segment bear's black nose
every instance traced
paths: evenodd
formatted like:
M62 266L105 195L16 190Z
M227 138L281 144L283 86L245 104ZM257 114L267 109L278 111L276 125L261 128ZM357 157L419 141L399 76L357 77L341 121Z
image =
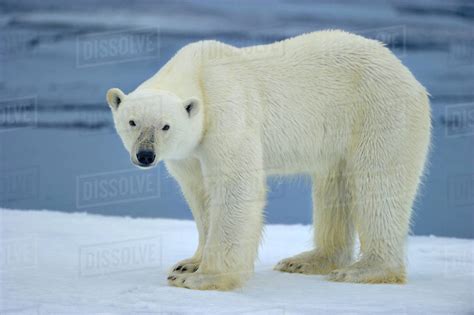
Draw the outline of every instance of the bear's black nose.
M155 154L153 151L147 150L142 150L144 151L139 151L136 156L141 165L149 165L153 163L155 159Z

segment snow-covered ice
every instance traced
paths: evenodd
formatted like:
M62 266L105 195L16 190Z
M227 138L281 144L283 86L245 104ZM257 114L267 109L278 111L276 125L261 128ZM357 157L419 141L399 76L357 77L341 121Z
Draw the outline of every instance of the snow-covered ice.
M311 248L311 230L309 226L297 225L267 225L254 276L243 288L230 292L198 291L169 287L166 281L167 271L172 264L193 254L197 241L197 234L193 222L162 219L138 219L81 214L70 214L45 211L27 211L1 210L1 258L0 262L1 314L217 314L457 314L474 313L473 299L474 285L473 262L474 240L413 236L408 239L408 258L409 282L405 285L366 285L328 282L324 277L279 273L271 268L280 259Z

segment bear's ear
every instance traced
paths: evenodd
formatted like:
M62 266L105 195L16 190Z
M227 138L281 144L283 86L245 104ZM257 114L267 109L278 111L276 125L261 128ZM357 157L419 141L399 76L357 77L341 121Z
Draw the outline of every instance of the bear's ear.
M120 104L123 100L125 96L125 95L120 89L116 88L111 88L113 89L109 89L107 93L107 101L109 105L113 110L117 110Z
M192 117L199 112L200 108L200 103L198 99L194 97L187 99L183 104L184 108L186 111L188 115L188 117Z

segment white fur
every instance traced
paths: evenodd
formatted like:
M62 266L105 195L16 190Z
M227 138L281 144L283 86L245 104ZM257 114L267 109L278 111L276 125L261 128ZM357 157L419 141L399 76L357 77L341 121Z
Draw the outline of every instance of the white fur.
M266 194L266 176L271 175L309 174L313 178L315 249L280 262L275 268L282 271L329 275L332 280L356 282L405 282L404 243L408 232L412 204L422 175L430 141L430 108L427 92L391 52L378 42L340 31L323 31L303 35L270 45L249 47L240 49L214 41L202 41L185 46L156 74L123 99L118 108L113 110L117 128L127 148L132 152L137 135L128 131L127 121L132 117L142 121L141 129L162 124L163 120L171 121L171 128L166 135L157 127L155 146L160 159L164 159L168 169L179 183L195 217L199 233L199 246L194 257L177 264L170 274L169 284L186 288L227 290L241 285L252 272L261 234ZM197 112L189 118L181 105L191 98L198 104ZM352 265L354 237L357 231L361 244L361 257ZM114 108L110 99L120 93L115 90L108 95L109 103Z

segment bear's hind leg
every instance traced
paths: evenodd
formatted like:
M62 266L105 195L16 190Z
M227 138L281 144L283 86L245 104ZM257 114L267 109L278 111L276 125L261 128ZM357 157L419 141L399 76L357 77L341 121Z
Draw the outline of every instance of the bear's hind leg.
M360 260L348 267L333 271L329 276L329 280L362 283L403 283L407 280L404 263L404 245L408 232L412 201L415 195L418 179L416 172L410 172L403 163L394 163L389 166L379 167L369 171L360 169L353 174L354 192L354 213L356 229L359 235L361 255Z
M309 274L329 274L333 269L341 268L350 264L353 252L354 236L354 232L353 223L350 212L350 206L351 198L347 188L348 184L343 175L343 168L341 163L338 168L324 175L315 175L313 178L313 213L314 239L315 249L280 261L275 267L275 270L286 272Z

